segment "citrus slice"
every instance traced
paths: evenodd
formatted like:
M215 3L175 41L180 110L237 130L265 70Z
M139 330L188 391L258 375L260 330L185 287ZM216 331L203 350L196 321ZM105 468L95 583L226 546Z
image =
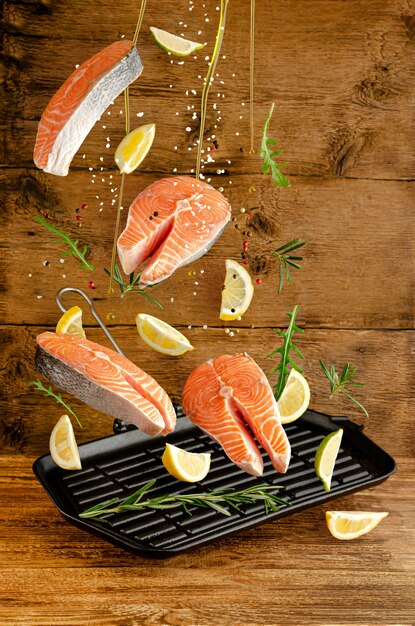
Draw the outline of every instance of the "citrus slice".
M56 332L60 333L76 335L77 336L84 337L86 336L82 325L82 309L78 306L73 306L64 313L58 322L56 328Z
M117 147L115 154L115 161L121 173L130 174L141 164L147 155L152 145L155 135L155 129L156 127L154 123L149 123L135 129L126 135Z
M170 474L179 480L190 482L197 482L203 480L209 471L211 458L209 453L194 453L183 450L173 445L167 443L162 458L163 465Z
M145 343L157 351L167 355L178 356L194 349L187 338L181 333L171 326L163 321L151 315L141 313L136 316L136 323L139 334Z
M220 315L220 319L226 321L231 321L236 319L245 313L251 302L254 291L250 275L244 267L233 260L227 259L225 263L226 265L226 274L223 287Z
M325 491L330 491L331 481L337 456L339 451L343 432L342 428L326 436L319 445L316 451L314 466L318 477L322 480Z
M326 511L326 520L329 531L336 538L342 540L348 540L356 538L368 533L376 527L388 514L387 512L367 512L355 511L351 512L335 511Z
M155 27L149 27L154 41L161 49L174 55L182 57L187 56L198 50L203 48L204 44L199 43L188 40L172 34L164 30L159 29Z
M277 403L279 410L282 424L288 424L298 419L307 409L310 402L310 389L307 381L302 374L293 369L290 372L283 391Z
M71 421L67 415L63 415L57 423L51 433L49 445L52 458L59 467L68 470L77 470L82 469L81 463Z

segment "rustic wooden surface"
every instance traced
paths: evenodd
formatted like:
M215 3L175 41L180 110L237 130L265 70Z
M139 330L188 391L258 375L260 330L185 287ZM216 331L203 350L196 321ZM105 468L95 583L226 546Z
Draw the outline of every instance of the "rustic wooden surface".
M200 625L407 625L415 623L414 442L414 257L415 225L413 217L414 161L414 3L410 0L318 0L257 3L256 140L272 100L277 103L269 135L280 140L292 186L290 190L274 190L270 180L261 176L258 156L248 154L248 1L231 2L223 53L209 106L206 138L215 134L220 146L204 174L230 198L236 219L209 253L192 266L193 277L186 267L151 292L164 304L163 318L186 332L196 349L173 363L142 345L134 329L134 317L139 310L158 314L152 305L135 296L109 298L103 267L108 266L115 213L110 188L120 183L111 159L125 123L121 97L90 133L66 178L48 176L33 167L32 152L38 120L46 103L75 65L123 34L131 36L138 3L126 0L117 7L110 0L62 2L47 0L5 0L2 4L2 70L0 82L0 192L2 211L1 298L0 539L0 624L80 624L122 626L141 624ZM53 295L59 286L72 285L85 289L93 278L95 304L130 357L156 377L177 401L187 375L200 361L223 352L246 350L266 369L265 355L276 343L271 327L286 325L286 312L299 303L299 323L307 330L297 341L306 356L304 370L312 388L312 408L332 414L347 414L365 426L366 432L398 460L398 472L384 484L337 501L337 509L386 510L391 513L373 533L355 542L337 542L327 532L321 507L266 525L169 561L154 562L134 557L65 523L31 475L32 460L47 451L50 431L61 412L52 402L28 390L28 381L38 376L32 362L36 334L55 325L58 315ZM156 141L142 168L127 180L126 202L152 181L174 170L187 174L194 165L200 87L217 22L216 2L187 4L169 1L148 3L139 47L146 69L130 90L133 125L154 120L157 125ZM251 273L264 279L244 320L231 324L235 335L226 334L217 317L224 257L239 258L245 223L242 207L252 214ZM370 412L369 420L342 399L331 400L318 366L319 357L339 365L348 360L356 366L366 387L358 392ZM89 243L95 272L81 272L73 257L61 262L60 249L32 218L39 213ZM207 50L179 66L149 41L150 24L208 42ZM296 274L294 284L277 297L277 269L269 252L296 236L308 241L302 271ZM77 436L79 443L109 434L112 421L75 401L71 401L85 427ZM86 312L87 336L99 341L102 335ZM77 229L74 209L85 201L90 205Z

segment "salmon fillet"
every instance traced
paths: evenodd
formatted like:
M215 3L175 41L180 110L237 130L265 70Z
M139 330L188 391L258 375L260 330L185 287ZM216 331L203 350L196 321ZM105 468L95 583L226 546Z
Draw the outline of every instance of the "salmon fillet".
M207 252L219 237L231 217L231 207L223 195L204 182L185 176L177 176L167 179L162 179L153 183L138 195L130 207L126 226L118 240L118 254L124 273L129 274L137 269L144 261L148 260L141 274L140 283L141 288L157 283L167 278L178 268L192 262Z
M166 434L174 430L176 419L175 411L168 395L154 379L127 359L112 350L83 338L67 334L45 332L38 336L35 362L39 371L53 383L98 410L133 424L148 435Z
M246 354L222 355L199 366L190 375L185 385L183 395L183 407L190 420L220 444L230 459L239 467L251 474L258 476L262 474L263 467L261 454L246 425L269 455L273 466L278 472L286 473L290 459L290 444L282 426L277 404L273 392L265 375L253 359Z
M86 61L72 73L51 99L40 119L34 151L34 161L37 167L49 173L62 176L67 175L70 164L75 154L98 119L118 95L141 74L143 66L137 50L131 41L121 39L105 48Z

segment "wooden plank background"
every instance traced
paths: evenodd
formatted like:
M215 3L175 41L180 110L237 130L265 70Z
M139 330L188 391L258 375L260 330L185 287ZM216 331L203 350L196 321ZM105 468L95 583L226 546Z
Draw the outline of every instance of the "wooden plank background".
M127 0L116 6L108 0L61 2L50 0L3 0L1 17L2 55L0 82L1 311L0 526L0 624L211 625L414 624L414 405L414 171L415 21L413 0L281 0L257 4L255 132L257 141L272 100L277 103L269 134L281 142L292 188L273 189L271 180L261 175L258 155L249 155L248 60L249 0L231 1L223 51L209 104L206 134L220 144L203 172L231 200L235 219L208 255L181 271L151 292L164 305L163 318L184 331L197 349L174 362L149 350L137 337L133 319L140 310L158 314L153 305L134 295L110 298L103 268L109 265L115 213L112 189L120 185L112 154L124 131L124 103L120 97L87 137L66 178L48 176L34 167L32 154L38 120L47 102L75 65L121 36L133 34L138 3ZM390 515L374 533L354 542L336 542L326 531L322 506L162 563L139 559L66 524L49 502L31 473L32 460L47 451L50 431L61 412L53 403L29 390L28 382L37 376L32 360L36 334L55 325L59 314L53 298L57 288L70 285L86 289L91 278L97 287L89 293L129 357L155 376L177 401L187 375L200 361L220 353L246 350L266 369L265 355L276 345L272 328L287 325L286 312L299 303L299 322L306 332L297 341L306 356L304 369L312 390L312 408L334 414L347 414L366 427L366 432L397 459L399 472L383 485L339 500L338 509L389 510ZM142 168L127 179L126 204L149 183L174 171L187 174L194 167L201 85L213 43L217 19L216 2L149 2L138 47L146 69L130 90L133 125L156 121L156 141ZM224 257L239 259L248 212L251 216L251 272L263 282L255 288L254 302L242 321L231 324L234 336L227 335L218 317ZM342 398L331 400L318 365L319 358L339 364L353 362L366 386L359 393L369 411L369 420ZM37 214L80 236L90 246L95 272L82 272L74 258L64 259L46 231L32 221ZM180 65L152 44L148 29L151 24L207 43L206 49ZM277 294L278 275L272 250L297 236L307 241L302 271L295 274L294 285ZM85 427L77 436L79 443L110 433L111 420L73 401ZM88 337L100 341L101 335L88 313L84 314ZM86 201L89 206L78 229L74 209Z

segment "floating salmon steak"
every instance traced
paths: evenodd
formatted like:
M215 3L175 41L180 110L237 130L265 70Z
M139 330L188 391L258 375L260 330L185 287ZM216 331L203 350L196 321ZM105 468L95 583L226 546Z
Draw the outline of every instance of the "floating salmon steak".
M246 354L238 354L233 356L223 355L208 361L197 367L190 375L185 385L183 395L183 407L190 420L221 445L227 455L238 467L252 475L259 476L263 474L263 461L260 451L253 438L252 433L268 454L274 467L278 472L286 473L290 459L290 444L282 426L277 404L273 392L265 375L253 359Z
M87 404L98 410L135 425L148 435L166 434L174 430L176 419L175 411L168 395L154 379L125 357L112 350L81 337L67 334L45 332L37 337L37 345L35 361L38 370L54 384L75 396Z
M227 200L221 193L205 183L186 176L178 176L154 182L138 195L130 207L126 228L118 238L118 253L123 270L127 275L136 270L144 261L149 260L141 273L140 288L163 281L180 267L188 264L205 254L220 236L231 216L231 208Z
M73 72L52 98L40 119L34 151L34 161L37 167L49 173L66 177L72 159L88 134L103 113L121 92L141 74L143 67L138 51L131 41L123 40L115 42L96 54L85 62Z

